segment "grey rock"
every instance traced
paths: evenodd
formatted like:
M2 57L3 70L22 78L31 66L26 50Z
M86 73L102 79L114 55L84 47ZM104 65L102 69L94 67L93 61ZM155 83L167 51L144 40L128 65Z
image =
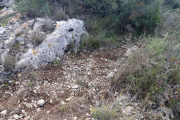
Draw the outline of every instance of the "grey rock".
M80 20L74 19L70 19L67 21L57 21L57 24L55 29L54 32L49 35L39 46L34 49L30 48L27 53L24 53L21 57L20 62L19 60L16 64L16 68L20 68L27 67L37 68L40 66L46 65L50 62L51 62L59 56L59 57L63 55L68 48L68 47L70 44L74 44L73 46L75 47L72 49L76 52L83 35L86 34L87 34L87 32L84 26L84 22Z
M46 102L42 99L40 99L39 101L38 99L37 106L42 107L45 103Z
M7 114L7 110L4 110L0 112L1 116L5 116Z
M123 115L127 115L128 116L132 114L134 109L132 106L129 106L125 107L123 110L122 108L122 113Z
M77 85L75 85L71 87L73 88L71 89L76 89L80 86Z
M27 21L28 25L28 27L32 27L34 25L35 21L36 20L32 19Z
M45 19L42 18L38 18L36 19L36 22L34 21L35 22L33 27L33 30L40 30L40 31L42 30L42 26L45 24ZM32 21L33 22L33 21Z
M5 30L7 28L0 27L0 34L2 34Z
M22 116L20 115L15 114L14 116L13 114L13 118L16 120L20 119Z
M2 0L4 1L0 2L0 7L10 6L14 1L15 0Z
M108 74L107 78L112 78L115 74L116 73L112 72Z

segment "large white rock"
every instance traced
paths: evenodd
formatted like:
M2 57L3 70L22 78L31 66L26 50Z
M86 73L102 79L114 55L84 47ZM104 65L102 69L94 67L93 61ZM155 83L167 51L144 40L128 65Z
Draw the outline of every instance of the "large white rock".
M2 0L4 1L0 2L0 7L9 6L15 1L13 0Z
M69 21L57 21L57 23L55 29L40 45L34 49L30 48L27 53L24 53L21 57L20 62L19 60L16 64L16 68L30 67L30 66L34 68L38 68L39 66L46 65L50 62L52 62L57 56L61 56L63 55L66 48L69 44L74 44L74 50L76 51L80 41L81 41L83 35L86 34L87 34L87 32L85 28L84 23L82 20L72 19L67 20Z

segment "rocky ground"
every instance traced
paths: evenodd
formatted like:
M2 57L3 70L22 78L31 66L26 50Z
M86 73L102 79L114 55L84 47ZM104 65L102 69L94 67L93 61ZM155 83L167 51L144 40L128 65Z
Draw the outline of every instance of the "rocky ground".
M27 69L17 75L14 79L10 79L0 86L0 120L68 120L95 120L92 115L91 108L94 107L98 107L109 103L117 105L114 101L118 102L119 109L120 113L116 118L122 120L146 120L149 113L152 117L154 114L154 120L158 119L158 109L160 113L163 109L167 115L163 116L165 120L170 120L168 113L170 109L164 106L157 106L151 102L151 108L144 107L143 102L136 99L136 96L132 96L127 93L112 93L110 87L110 81L115 74L126 58L125 54L127 49L123 48L117 48L115 49L103 49L89 53L67 54L56 60L54 62L35 70Z
M11 79L0 86L0 101L1 119L17 119L28 120L32 119L36 120L40 119L45 120L55 120L59 119L68 120L73 119L82 120L86 119L89 120L93 119L90 112L90 106L100 105L103 96L106 100L114 97L110 97L109 86L110 80L114 75L118 68L122 63L125 50L120 48L118 49L104 49L90 53L70 54L65 55L52 63L39 69L35 70L28 70L18 74L15 79Z

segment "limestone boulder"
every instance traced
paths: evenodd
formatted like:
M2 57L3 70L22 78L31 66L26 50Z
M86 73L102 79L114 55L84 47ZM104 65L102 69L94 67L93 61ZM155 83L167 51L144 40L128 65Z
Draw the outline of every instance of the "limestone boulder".
M29 48L27 53L24 53L21 57L21 58L16 64L16 68L21 68L28 67L37 68L40 66L46 65L56 59L56 57L61 56L62 56L67 48L70 44L73 44L73 50L76 51L83 36L83 35L87 34L87 32L85 28L84 23L82 20L72 19L70 19L66 21L58 21L56 22L56 26L53 32L46 37L46 38L40 45L35 48Z
M0 3L0 7L10 6L14 1L15 0L1 0Z

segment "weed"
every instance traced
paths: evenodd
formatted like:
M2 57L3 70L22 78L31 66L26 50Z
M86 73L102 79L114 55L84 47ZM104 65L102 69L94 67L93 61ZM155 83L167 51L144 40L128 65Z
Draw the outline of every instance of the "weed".
M4 7L0 7L0 12L3 8Z
M31 81L36 81L38 78L38 74L35 72L32 72L28 73L27 77L26 75L27 79L33 80Z
M18 43L20 42L16 42L13 46L13 48L18 48L20 44Z
M8 85L7 81L6 83L4 83L5 86L9 86Z
M13 16L13 14L9 14L5 16L1 18L0 17L0 21L1 25L0 26L2 26L2 27L6 25L7 23L8 25L9 18Z
M100 107L92 107L90 108L92 116L97 119L100 120L112 120L117 118L118 114L119 107L118 109L118 107L119 105L116 106L116 108L112 108L112 105L110 104L106 105L104 105Z
M99 37L94 37L90 35L86 40L82 40L80 45L79 49L83 49L85 47L92 50L95 49L97 49L100 45L100 41L102 40L97 38Z
M66 53L70 52L73 53L74 53L75 43L75 41L71 41L67 46L65 50L63 51Z
M35 86L36 83L34 82L30 82L29 81L28 86L31 87Z
M57 60L56 58L53 63L55 65L57 65L59 62L58 58Z
M66 107L65 106L60 110L64 113L66 112Z
M83 79L82 78L78 78L80 79L76 79L78 80L76 81L78 85L82 85L83 81Z

